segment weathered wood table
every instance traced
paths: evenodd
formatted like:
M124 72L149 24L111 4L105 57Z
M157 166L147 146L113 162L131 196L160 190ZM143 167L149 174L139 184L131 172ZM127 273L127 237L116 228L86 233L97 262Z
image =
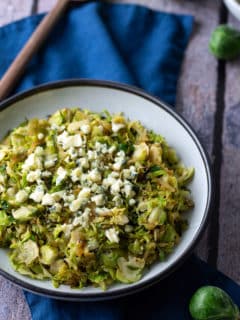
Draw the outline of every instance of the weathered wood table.
M216 187L216 196L211 220L203 238L196 250L199 256L231 277L240 284L240 194L239 190L240 180L240 73L240 59L230 63L219 62L208 53L208 42L211 31L220 23L229 23L240 29L240 23L229 14L220 0L124 0L118 2L133 2L145 5L160 10L179 13L189 13L195 15L195 28L185 56L178 88L177 109L194 127L207 150L212 161ZM21 290L0 276L0 320L23 320L31 318L30 313L25 301ZM56 0L0 0L0 26L26 16L40 12L48 11L52 7Z

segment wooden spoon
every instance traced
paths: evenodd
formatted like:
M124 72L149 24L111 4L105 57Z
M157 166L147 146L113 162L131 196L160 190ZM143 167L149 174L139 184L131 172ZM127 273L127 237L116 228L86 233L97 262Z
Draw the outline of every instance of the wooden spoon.
M35 52L36 52L43 43L46 38L51 30L63 13L67 7L71 0L58 0L54 8L46 15L33 33L31 37L12 63L6 72L3 76L0 82L0 101L7 97L11 92L19 80L22 75L24 71L26 66Z

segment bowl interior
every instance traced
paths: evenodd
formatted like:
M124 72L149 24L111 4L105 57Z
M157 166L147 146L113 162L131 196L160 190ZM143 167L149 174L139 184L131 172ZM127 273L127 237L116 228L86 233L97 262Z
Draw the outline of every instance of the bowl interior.
M40 118L45 117L58 109L65 107L79 107L88 109L99 112L106 109L113 113L124 112L125 116L133 120L140 120L147 128L152 129L165 137L169 145L173 147L177 152L186 166L193 166L195 169L195 176L193 181L190 186L196 207L186 215L189 221L189 227L184 234L179 244L174 251L163 263L155 263L139 282L131 285L118 284L111 287L104 295L110 295L118 294L126 290L133 290L140 286L145 285L151 280L166 273L178 262L179 262L192 245L197 238L205 222L209 205L211 193L211 188L209 168L207 162L204 152L195 135L185 122L181 118L159 102L138 92L125 91L123 87L115 87L107 84L85 82L85 83L71 83L66 86L58 87L51 86L46 89L41 89L16 101L0 112L0 137L2 138L8 130L15 127L21 123L24 119L36 117ZM41 281L35 280L22 276L14 271L11 267L5 250L0 249L0 268L11 278L12 276L14 281L28 289L34 290L51 295L59 295L64 294L79 297L99 295L103 295L103 293L101 289L91 287L80 290L72 289L65 286L55 289L49 281Z

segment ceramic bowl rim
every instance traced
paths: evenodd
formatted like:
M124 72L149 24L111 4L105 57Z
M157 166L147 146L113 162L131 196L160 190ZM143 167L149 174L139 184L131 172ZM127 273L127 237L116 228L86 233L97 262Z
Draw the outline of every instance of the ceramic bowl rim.
M178 121L191 137L195 144L200 154L206 171L208 188L207 193L207 201L203 217L200 225L193 239L191 244L185 251L172 265L168 267L160 274L154 276L142 283L137 284L133 287L127 287L111 292L105 291L97 293L90 293L76 292L71 293L67 292L57 292L50 289L40 288L38 286L31 284L25 282L8 273L0 268L0 274L17 285L26 290L35 293L57 299L76 301L93 301L111 299L132 294L148 287L158 282L173 272L189 257L204 231L208 222L213 201L214 192L213 191L213 185L212 172L208 155L192 127L187 122L184 118L175 111L167 104L158 98L151 95L143 90L133 86L126 84L110 81L86 79L70 79L46 83L42 85L36 86L29 90L16 94L0 103L0 112L9 107L13 104L39 93L69 87L84 86L101 87L110 89L114 89L127 92L136 95L153 103L171 115L177 121Z

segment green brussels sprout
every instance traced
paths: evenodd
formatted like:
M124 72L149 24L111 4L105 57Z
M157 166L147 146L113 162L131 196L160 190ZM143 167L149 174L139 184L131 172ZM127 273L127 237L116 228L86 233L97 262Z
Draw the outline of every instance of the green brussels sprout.
M126 283L132 283L137 281L141 278L143 269L145 264L143 259L138 258L134 257L128 257L130 258L127 260L121 256L118 260L118 267L116 274L117 279L121 282Z
M44 264L51 265L52 262L57 258L58 252L57 248L49 246L50 245L44 245L40 248L41 258L41 262Z
M239 319L240 314L237 306L233 302L229 295L221 289L217 287L213 286L203 286L196 291L190 300L189 309L191 316L196 320L211 320L209 319L220 320L226 319L231 320L235 320Z
M226 25L219 25L213 32L211 36L209 44L209 48L213 55L219 59L230 60L235 58L240 55L240 32Z

